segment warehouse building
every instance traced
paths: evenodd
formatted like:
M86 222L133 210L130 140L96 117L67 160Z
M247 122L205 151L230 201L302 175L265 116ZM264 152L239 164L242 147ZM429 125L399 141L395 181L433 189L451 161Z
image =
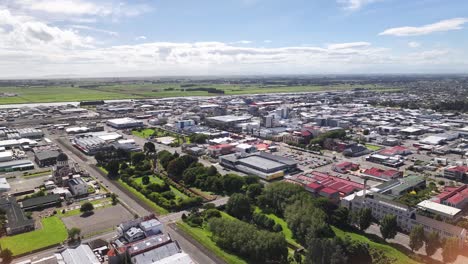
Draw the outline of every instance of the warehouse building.
M219 159L221 165L226 167L240 171L249 174L258 176L266 180L272 180L283 176L288 173L297 170L297 162L291 159L262 152L242 156L238 154L233 154L222 156Z
M31 161L27 160L11 160L13 161L1 162L0 163L0 172L4 172L21 171L34 169L34 165Z
M144 123L141 121L131 118L126 117L124 118L112 119L107 121L106 124L114 128L119 129L135 128L144 126Z
M35 153L35 160L36 164L40 167L51 166L56 164L58 155L60 154L60 152L56 150L44 150L46 151L42 151Z

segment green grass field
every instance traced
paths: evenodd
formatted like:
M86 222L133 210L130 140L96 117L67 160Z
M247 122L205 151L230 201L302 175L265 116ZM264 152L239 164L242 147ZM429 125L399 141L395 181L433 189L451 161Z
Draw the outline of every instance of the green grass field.
M182 221L177 222L178 227L212 252L219 257L225 261L230 264L246 264L247 262L235 255L229 253L225 251L216 245L216 243L212 241L211 236L212 236L211 232L206 228L208 227L200 228L192 227ZM226 213L222 212L222 217L232 219L232 216L226 214Z
M368 243L370 247L375 248L381 250L388 256L396 259L396 263L401 264L419 264L410 258L404 253L389 245L378 243L371 240L365 236L355 233L351 232L347 232L333 226L332 228L335 233L337 237L344 238L347 234L351 239L363 242Z
M224 91L225 95L255 94L272 93L301 92L333 91L340 90L349 90L355 88L365 88L372 89L376 91L389 91L400 90L382 86L370 85L355 85L345 84L325 86L283 86L279 85L273 86L249 85L213 84L198 84L192 87L184 88L179 84L165 83L167 84L141 84L103 85L90 88L63 86L47 86L11 87L0 87L0 93L12 93L18 95L11 97L0 97L0 104L30 103L49 102L62 102L71 101L94 100L129 99L156 98L194 96L216 96L221 94L209 93L205 91L190 91L187 89L200 87L207 88L215 88Z
M381 147L376 145L370 144L365 144L365 147L370 150L373 151L377 151L383 148Z
M147 128L145 129L140 130L142 131L133 130L132 133L133 135L146 139L151 136L153 135L154 131L153 129Z
M13 236L4 237L0 239L0 244L3 249L7 248L11 250L14 256L26 253L58 244L66 240L67 238L67 230L64 223L56 216L42 219L42 227L41 229L26 233Z
M179 191L179 190L172 186L170 186L171 191L177 196L175 197L179 197L183 199L189 198L187 195ZM151 183L163 184L164 182L163 180L156 176L150 176L149 178ZM138 184L143 185L142 182L142 178L144 177L137 177L139 178L134 178L134 179Z
M144 203L150 207L155 213L159 215L163 215L168 214L168 211L165 209L157 205L153 202L147 198L142 194L124 182L120 179L115 182L128 190L133 194L143 203Z

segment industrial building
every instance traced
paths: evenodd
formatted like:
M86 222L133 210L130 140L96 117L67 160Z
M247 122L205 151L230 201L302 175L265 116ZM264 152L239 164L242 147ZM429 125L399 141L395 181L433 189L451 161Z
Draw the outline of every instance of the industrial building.
M30 219L25 216L23 211L20 206L17 202L15 198L7 196L8 197L0 198L0 208L5 212L7 221L5 227L7 235L13 235L34 230L35 226L34 220Z
M35 160L36 164L40 167L51 166L56 164L58 155L60 154L60 152L56 150L47 150L43 151L40 151L35 153Z
M0 162L0 172L4 172L21 171L34 169L34 165L31 161L27 160L13 160L5 162Z
M143 121L138 120L131 118L126 117L124 118L112 119L107 121L106 124L114 128L119 129L125 129L132 128L143 127L144 125Z
M291 159L262 152L257 153L249 154L250 155L231 154L223 156L219 158L221 165L226 167L240 171L249 174L255 175L260 177L266 180L270 180L284 176L285 174L297 170L297 162Z

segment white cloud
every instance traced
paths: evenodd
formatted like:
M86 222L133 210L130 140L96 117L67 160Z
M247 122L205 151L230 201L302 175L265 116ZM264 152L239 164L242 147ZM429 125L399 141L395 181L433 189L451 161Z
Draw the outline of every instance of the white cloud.
M421 46L421 43L417 42L409 42L408 45L410 48L417 48Z
M245 45L253 43L252 41L246 40L239 40L241 41L232 42L232 44L240 44Z
M379 0L337 0L338 3L343 5L345 9L350 10L358 10L362 8L364 6L375 2Z
M328 45L328 49L335 50L343 49L358 48L363 48L368 47L372 44L368 42L351 42L349 43L344 43L332 44Z
M265 40L262 42L267 43L272 43L272 41L270 40Z
M117 32L113 31L105 30L88 26L82 25L71 25L70 27L74 29L89 31L90 31L107 34L108 35L113 36L115 37L119 35Z
M463 29L462 25L468 22L468 18L454 18L440 21L432 24L428 24L423 26L417 27L406 26L404 27L390 28L378 34L380 35L403 36L412 36L425 35L430 34L436 32L440 32Z
M5 0L5 4L10 10L14 10L29 15L34 15L42 18L46 20L66 20L78 22L80 21L94 21L100 17L111 17L115 19L119 17L130 17L137 16L143 13L151 11L151 7L146 5L136 4L127 1L109 0L91 1L93 0Z
M143 36L139 36L134 39L136 40L146 40L147 38L148 37L141 35Z

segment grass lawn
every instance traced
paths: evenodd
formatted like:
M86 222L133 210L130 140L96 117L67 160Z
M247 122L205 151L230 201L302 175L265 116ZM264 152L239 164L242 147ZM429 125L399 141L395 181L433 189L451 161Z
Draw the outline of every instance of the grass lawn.
M351 237L351 239L356 240L362 242L368 243L370 247L375 248L381 250L388 256L396 259L398 264L417 264L419 263L411 259L404 253L389 245L378 243L371 240L365 236L356 233L344 231L333 226L331 226L337 237L343 238L347 235Z
M142 138L146 138L145 139L153 135L153 134L155 130L148 128L144 129L140 130L142 131L133 130L132 133L134 135Z
M163 215L168 213L169 212L165 209L157 205L135 189L130 186L124 182L120 179L115 182L125 188L135 195L140 201L146 204L150 207L151 207L153 211L159 215Z
M25 174L23 174L23 177L28 178L44 176L49 175L51 174L51 170L47 170L45 171L37 172Z
M170 186L171 191L173 192L176 197L179 197L183 199L189 198L188 196L180 191L176 188L172 186ZM163 184L164 182L162 179L156 176L150 176L150 183L152 183ZM139 184L143 186L142 182L142 178L144 177L133 178Z
M372 151L377 151L383 148L381 147L376 145L370 144L365 144L366 148Z
M13 236L4 237L0 239L0 244L3 249L7 248L11 250L14 256L26 253L43 248L55 245L61 243L67 239L67 230L65 226L61 220L57 217L54 216L52 217L42 219L42 227L41 229L26 233Z
M247 262L235 255L229 253L225 251L216 245L216 243L212 241L211 237L212 235L210 231L206 227L202 228L198 228L192 227L182 221L177 222L177 226L186 233L191 236L197 241L211 251L216 255L225 261L230 264L246 264ZM222 212L222 216L230 219L233 217Z
M344 83L342 84L322 86L320 85L295 86L281 85L251 85L200 83L193 87L182 88L180 83L140 84L130 84L102 85L98 83L85 83L97 86L92 87L66 86L48 86L0 87L0 93L12 93L18 95L11 97L0 97L0 104L6 104L48 102L60 102L90 100L132 99L177 97L192 96L206 96L221 95L200 91L190 90L190 89L202 87L207 88L214 88L224 91L224 95L260 94L273 93L308 92L347 90L358 88L367 88L377 92L381 91L392 92L402 90L390 87L375 85L353 85Z
M287 224L284 220L285 219L280 218L277 216L273 214L267 214L267 218L268 217L276 222L274 223L281 225L282 229L282 233L283 233L287 242L292 245L298 248L302 247L301 246L301 245L294 240L293 237L292 231L289 228ZM255 212L260 213L262 213L262 210L260 208L256 207L255 210Z

